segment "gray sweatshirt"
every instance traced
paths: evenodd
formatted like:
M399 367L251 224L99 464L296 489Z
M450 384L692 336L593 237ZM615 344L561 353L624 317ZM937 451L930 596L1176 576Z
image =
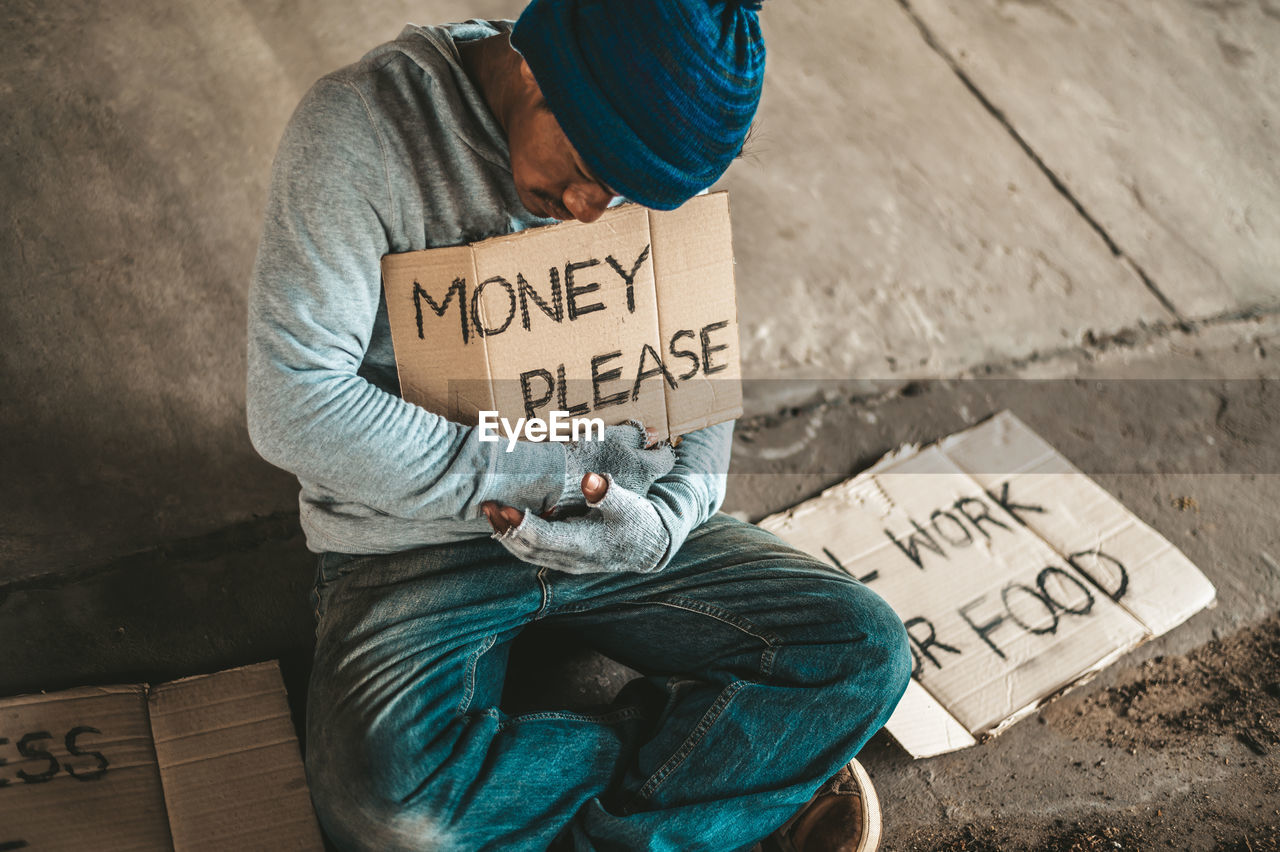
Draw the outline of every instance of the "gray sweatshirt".
M250 438L264 459L297 475L301 485L300 510L308 547L315 552L382 553L487 535L491 530L479 507L486 499L535 510L556 504L578 484L567 482L564 444L520 442L509 454L504 442L480 442L475 429L445 420L401 399L380 275L382 255L466 243L551 222L525 211L514 188L505 133L460 65L455 42L492 36L511 23L472 21L442 28L408 26L396 41L377 47L359 62L324 77L305 95L288 124L274 163L264 227L249 294L247 404ZM674 471L653 488L675 547L723 501L730 429L727 425L687 436Z

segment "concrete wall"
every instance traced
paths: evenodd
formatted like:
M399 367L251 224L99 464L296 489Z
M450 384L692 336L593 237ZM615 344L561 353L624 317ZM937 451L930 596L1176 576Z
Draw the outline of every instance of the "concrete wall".
M0 580L91 565L164 541L193 536L297 506L293 480L258 460L248 442L244 421L245 298L273 151L291 110L314 79L397 34L405 22L510 16L520 8L515 2L362 3L132 2L5 2L0 8L8 46L0 57L0 202L4 207L0 262L7 284L0 293L5 334L0 459L6 486L0 495Z
M1141 0L1126 0L1124 15L1066 19L985 1L954 15L929 1L918 15L898 0L770 0L761 14L771 55L759 133L748 158L730 170L745 371L754 410L779 406L804 378L851 380L950 376L982 364L1016 362L1130 329L1243 311L1280 302L1280 287L1259 270L1276 269L1278 243L1256 231L1274 218L1276 137L1256 130L1280 121L1277 104L1246 83L1274 66L1275 21L1233 21L1184 4L1153 17ZM0 580L88 568L148 547L260 523L296 510L294 481L255 458L243 425L244 304L272 154L288 115L312 80L397 34L403 24L517 15L521 2L243 2L202 0L44 3L0 0L7 49L0 56L0 243L3 405L0 409ZM1205 158L1193 184L1178 167L1147 168L1149 147L1196 151L1206 136L1177 97L1164 108L1151 84L1185 44L1203 67L1197 101L1245 93L1241 109L1221 108L1212 122L1248 156ZM1245 223L1229 233L1160 228L1160 207L1199 211L1218 171L1236 188L1220 216ZM1165 293L1160 248L1176 230L1177 243L1216 271L1201 292L1179 277ZM1097 63L1069 53L1044 67L1042 46L1084 38ZM998 110L1007 100L1047 154L1042 158ZM1141 74L1102 73L1125 51L1148 70ZM1076 112L1070 126L1054 120L1059 104L1110 104ZM1141 194L1114 191L1134 174L1141 164ZM1218 42L1250 46L1247 63ZM932 20L955 45L941 44L927 30ZM966 62L989 96L963 76Z

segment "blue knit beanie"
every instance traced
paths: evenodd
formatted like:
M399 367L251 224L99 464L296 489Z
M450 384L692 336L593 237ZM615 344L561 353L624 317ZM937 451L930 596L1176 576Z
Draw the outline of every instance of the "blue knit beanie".
M585 163L599 179L620 194L649 208L671 210L716 181L740 152L761 96L766 51L757 16L761 3L727 0L533 0L518 19L510 39L529 65L551 111Z

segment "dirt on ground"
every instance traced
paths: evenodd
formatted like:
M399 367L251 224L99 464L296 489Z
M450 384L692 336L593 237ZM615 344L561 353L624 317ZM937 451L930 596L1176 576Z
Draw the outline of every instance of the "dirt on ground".
M1127 828L1108 826L1095 829L1075 828L1048 834L1038 845L1024 845L1024 841L1005 838L993 825L982 830L967 825L953 837L941 841L942 845L934 845L934 840L911 846L912 850L929 850L933 852L1007 852L1011 850L1034 850L1046 852L1140 852L1151 849L1192 849L1192 846L1180 846L1168 838L1157 839L1158 830L1145 830L1141 827ZM1274 831L1267 834L1252 833L1246 830L1239 838L1219 841L1209 849L1213 852L1275 852L1280 849L1280 840Z
M1137 676L1098 692L1068 712L1051 705L1041 714L1058 729L1132 750L1143 747L1160 749L1175 744L1186 744L1200 737L1229 733L1259 757L1267 757L1280 743L1280 616L1275 616L1255 627L1209 643L1184 657L1154 657L1138 668Z
M943 825L914 832L901 847L916 852L1007 852L1014 850L1044 850L1048 852L1090 852L1157 849L1208 850L1212 852L1263 852L1280 849L1280 613L1256 625L1207 644L1184 656L1157 656L1122 674L1116 683L1074 700L1059 700L1040 711L1041 722L1061 734L1129 753L1157 751L1187 763L1192 791L1163 803L1123 808L1096 821L1037 820L1030 814L995 824Z

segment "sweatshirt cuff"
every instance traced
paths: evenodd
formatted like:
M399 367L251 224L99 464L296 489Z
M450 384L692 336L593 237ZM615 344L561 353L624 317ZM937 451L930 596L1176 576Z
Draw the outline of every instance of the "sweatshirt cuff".
M664 570L683 545L689 535L705 518L705 507L696 506L696 499L687 487L668 480L656 484L650 491L649 501L656 511L669 536L666 552L662 556L655 570Z
M492 443L479 502L491 500L507 505L540 513L559 504L566 490L566 444L558 442L538 442L518 441L509 453L505 442Z

